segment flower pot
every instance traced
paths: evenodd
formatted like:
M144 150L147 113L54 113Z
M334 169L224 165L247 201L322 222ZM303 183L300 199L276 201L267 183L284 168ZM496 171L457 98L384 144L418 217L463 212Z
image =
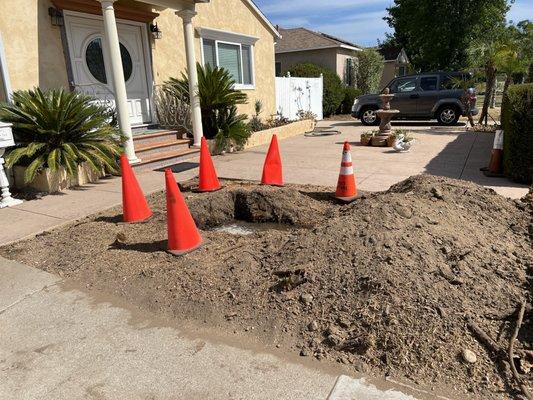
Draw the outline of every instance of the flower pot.
M368 146L370 143L372 137L370 136L361 136L360 142L362 146Z
M395 143L397 138L394 136L392 135L387 138L387 147L393 147Z
M97 172L93 171L87 163L78 164L78 174L74 177L69 177L63 167L58 170L53 172L48 168L38 173L33 181L29 183L24 183L24 175L27 167L21 166L16 166L13 168L14 178L14 186L20 189L29 188L40 192L51 193L60 192L70 187L79 186L89 183L96 182L99 178L104 176L105 174L104 170Z

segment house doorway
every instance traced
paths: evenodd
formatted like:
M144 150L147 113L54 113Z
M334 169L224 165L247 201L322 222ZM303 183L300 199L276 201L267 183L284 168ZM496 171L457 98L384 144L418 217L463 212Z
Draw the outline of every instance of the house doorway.
M73 12L64 12L65 24L74 87L79 91L93 96L114 107L115 103L113 93L112 77L109 67L110 63L107 45L104 36L104 30L102 18L98 16ZM148 42L145 24L132 21L119 20L117 24L124 75L126 87L130 121L133 126L151 122L152 118L150 98L152 77L150 65L148 61Z

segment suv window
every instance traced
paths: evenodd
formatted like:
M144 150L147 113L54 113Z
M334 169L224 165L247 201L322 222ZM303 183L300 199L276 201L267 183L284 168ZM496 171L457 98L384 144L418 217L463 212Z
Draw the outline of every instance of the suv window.
M420 86L421 90L426 91L433 91L437 90L437 83L438 79L437 76L428 76L426 77L422 77L420 80Z
M402 93L415 91L417 78L416 77L413 77L409 78L404 78L398 79L394 81L390 88L391 93Z
M445 90L456 89L460 88L460 80L465 78L458 75L457 76L445 75L441 76L441 80L439 89L441 90Z

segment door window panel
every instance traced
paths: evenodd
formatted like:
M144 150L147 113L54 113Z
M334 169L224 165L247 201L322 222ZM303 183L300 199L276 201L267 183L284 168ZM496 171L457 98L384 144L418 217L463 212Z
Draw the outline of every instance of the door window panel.
M91 41L87 47L85 53L85 61L88 69L92 76L98 81L104 84L107 84L107 78L105 68L101 37ZM133 64L131 56L129 52L124 45L120 42L120 49L123 69L125 81L128 81L132 75L133 69Z
M407 78L403 79L399 79L392 84L391 91L393 93L402 93L411 92L415 91L416 87L416 78Z
M102 42L100 38L92 40L86 48L85 57L86 64L92 76L98 81L104 84L107 84L107 79L105 69L103 53L102 48Z
M438 79L435 75L430 77L422 77L420 80L420 88L424 91L432 91L437 90L437 83Z

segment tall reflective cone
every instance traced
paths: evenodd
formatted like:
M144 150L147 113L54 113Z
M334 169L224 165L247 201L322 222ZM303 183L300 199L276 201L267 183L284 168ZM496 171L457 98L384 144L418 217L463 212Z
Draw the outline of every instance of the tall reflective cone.
M283 186L283 177L281 157L279 151L277 136L274 134L271 141L266 158L264 164L262 178L261 183L265 185Z
M200 160L199 173L199 184L198 191L203 192L215 191L221 188L213 162L211 157L205 137L202 137L201 140Z
M122 181L123 218L123 221L131 223L145 221L152 216L152 212L149 207L143 192L129 163L126 155L122 154L120 158Z
M194 221L170 169L165 169L166 193L167 219L167 232L168 236L167 249L168 252L175 255L182 255L196 249L202 245L202 239Z
M351 150L348 141L344 142L342 157L341 167L336 190L335 197L340 200L349 202L357 198L357 191L351 155Z

